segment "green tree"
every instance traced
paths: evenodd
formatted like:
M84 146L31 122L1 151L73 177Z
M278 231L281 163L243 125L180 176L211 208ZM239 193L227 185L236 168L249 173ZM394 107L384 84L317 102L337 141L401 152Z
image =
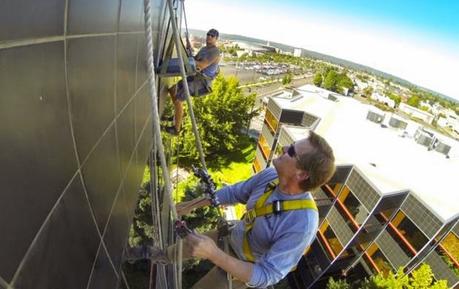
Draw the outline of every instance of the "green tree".
M421 100L419 96L415 95L413 95L407 100L407 104L414 107L419 107L419 104Z
M331 278L328 280L327 287L325 288L330 289L351 289L350 283L349 285L346 281L346 280L339 279L335 281L333 278Z
M318 86L319 88L322 84L323 80L322 74L318 72L317 72L314 77L313 81L314 85Z
M426 106L420 106L419 108L422 110L427 112L428 110L429 112L429 108Z
M193 99L193 108L204 153L207 156L224 153L232 150L236 147L243 130L251 118L259 112L252 111L255 101L255 94L245 95L239 87L239 83L236 77L223 78L220 74L215 80L212 87L212 92L205 96ZM190 118L186 116L183 127L183 134L179 139L178 145L180 145L180 157L192 162L198 159L198 153L196 148L195 139Z
M354 85L353 81L349 78L345 72L338 74L337 87L337 92L341 93L343 92L343 88L345 88L352 91L354 86Z
M239 59L241 62L249 60L250 57L248 53L246 53L242 54L239 58Z
M373 93L373 88L371 86L367 86L367 87L363 89L362 94L362 96L369 98Z
M375 276L370 277L370 282L372 282L375 286L375 288L389 288L400 289L407 288L409 285L410 280L409 276L404 274L403 269L404 268L399 268L396 274L392 272L390 272L386 277L384 274L380 273Z
M283 85L287 85L291 83L292 81L292 74L290 73L286 74L282 79L282 83Z
M336 91L337 88L338 76L337 72L334 70L330 70L326 75L326 76L323 83L323 88L324 88L331 91Z
M422 264L420 267L412 272L411 276L404 274L402 267L396 273L390 272L386 275L382 273L373 276L360 282L350 285L346 281L342 280L335 281L331 278L327 285L327 289L348 289L352 288L359 289L446 289L448 288L446 280L435 281L430 266L426 264Z

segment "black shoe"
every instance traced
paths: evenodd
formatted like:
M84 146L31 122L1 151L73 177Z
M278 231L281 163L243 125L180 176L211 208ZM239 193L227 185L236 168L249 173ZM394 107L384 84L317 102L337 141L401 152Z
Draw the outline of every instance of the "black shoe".
M177 136L179 135L179 130L178 132L176 128L175 127L175 126L166 126L164 129L166 132L172 135Z
M167 116L163 115L161 118L161 121L168 121L170 122L174 120L174 117L172 116Z

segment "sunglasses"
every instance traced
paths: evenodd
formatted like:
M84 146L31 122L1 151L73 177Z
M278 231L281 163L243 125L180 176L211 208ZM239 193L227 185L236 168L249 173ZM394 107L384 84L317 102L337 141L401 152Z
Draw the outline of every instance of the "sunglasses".
M216 36L210 33L207 33L207 36L213 37L217 37Z
M292 143L288 148L287 151L286 151L289 156L289 157L294 158L298 161L299 161L299 158L296 153L294 145L296 143Z

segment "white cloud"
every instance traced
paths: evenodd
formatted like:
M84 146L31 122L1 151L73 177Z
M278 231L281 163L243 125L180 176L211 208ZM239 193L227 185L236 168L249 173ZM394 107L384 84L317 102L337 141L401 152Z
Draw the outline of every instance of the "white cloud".
M247 3L240 4L236 1L229 3L216 1L202 0L194 0L186 3L188 24L190 28L207 29L213 26L222 32L236 34L269 40L296 46L341 58L369 66L408 80L414 83L459 99L459 86L456 79L454 69L459 68L459 51L455 51L447 47L443 43L435 42L431 39L423 38L407 30L399 30L395 27L384 26L359 22L339 16L312 10L306 11L291 11Z

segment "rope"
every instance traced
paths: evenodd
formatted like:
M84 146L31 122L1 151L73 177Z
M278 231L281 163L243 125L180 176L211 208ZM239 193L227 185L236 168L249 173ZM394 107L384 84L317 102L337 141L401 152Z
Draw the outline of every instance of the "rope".
M187 22L186 12L185 9L184 0L181 0L182 4L182 10L185 26L185 35L187 47L187 52L189 56L193 56L191 44L189 38L189 32Z
M154 142L158 151L165 185L165 193L169 200L169 205L172 216L172 219L177 219L177 212L173 200L171 186L171 182L165 156L161 135L160 126L159 127L160 122L158 110L155 76L154 67L153 49L152 30L152 25L151 0L144 0L145 28L147 51L148 80L152 103L152 118ZM180 284L176 284L176 288L181 288Z
M152 30L152 25L151 0L144 0L145 10L144 8L145 16L145 29L147 44L147 54L148 76L149 87L152 100L152 117L154 141L157 147L157 151L158 151L165 184L165 192L169 199L171 207L172 218L177 220L177 212L175 206L171 206L174 204L171 192L171 182L164 151L164 147L162 141L160 127L160 120L158 110L155 75L154 68Z
M207 168L200 138L196 123L194 112L192 106L191 97L190 95L184 63L179 47L180 43L180 37L178 33L177 23L174 21L172 21L173 34L175 42L176 49L178 57L181 74L185 92L186 94L186 99L190 114L192 124L193 132L195 136L196 145L198 150L202 168L207 172ZM168 0L170 16L172 19L176 19L172 5L172 0Z

